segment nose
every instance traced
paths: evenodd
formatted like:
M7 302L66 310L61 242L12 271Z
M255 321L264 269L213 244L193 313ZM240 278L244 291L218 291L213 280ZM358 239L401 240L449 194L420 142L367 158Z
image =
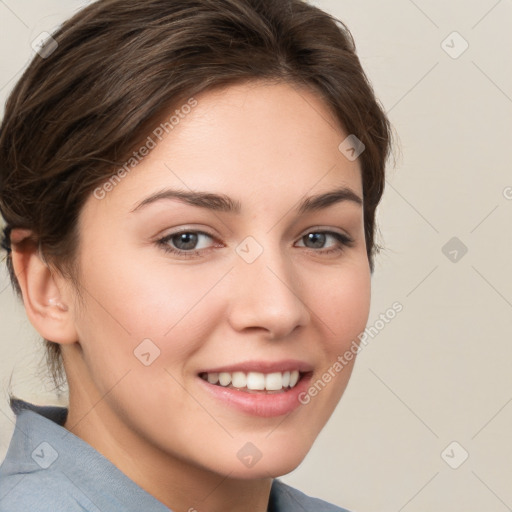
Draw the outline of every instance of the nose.
M260 256L250 264L239 257L231 275L232 283L230 308L228 317L231 325L236 331L262 331L268 339L283 339L301 326L306 326L310 320L310 313L300 288L300 283L290 261L286 261L280 249L271 250L266 248Z

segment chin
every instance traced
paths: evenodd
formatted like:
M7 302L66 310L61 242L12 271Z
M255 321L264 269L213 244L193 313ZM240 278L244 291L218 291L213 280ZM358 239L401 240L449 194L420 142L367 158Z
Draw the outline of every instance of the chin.
M218 453L218 457L213 467L215 471L237 479L255 479L276 478L289 473L296 469L302 462L311 448L314 440L301 438L284 440L282 436L270 434L266 440L263 436L259 439L241 441L240 438L233 442L232 447L222 454ZM219 464L222 456L223 463Z
M227 468L230 477L242 480L251 480L271 478L277 478L287 474L295 470L301 463L304 460L305 454L304 457L286 457L281 459L277 455L277 460L267 461L265 463L262 459L251 468L241 468L238 466L235 468Z

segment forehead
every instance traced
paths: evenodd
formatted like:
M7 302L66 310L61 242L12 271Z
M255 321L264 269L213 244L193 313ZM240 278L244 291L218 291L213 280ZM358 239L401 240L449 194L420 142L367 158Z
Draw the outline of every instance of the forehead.
M348 160L338 148L348 135L320 96L309 90L285 83L277 84L253 82L203 92L183 104L194 106L185 108L175 107L149 135L145 142L154 148L144 157L132 158L123 177L110 187L105 201L100 201L102 208L133 209L144 195L166 187L201 191L222 192L243 203L259 204L295 201L308 193L315 194L340 186L348 186L362 197L361 175L359 161Z

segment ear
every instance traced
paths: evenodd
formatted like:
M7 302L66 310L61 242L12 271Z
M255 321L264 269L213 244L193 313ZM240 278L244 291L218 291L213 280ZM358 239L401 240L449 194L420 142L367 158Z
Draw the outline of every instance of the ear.
M38 244L31 239L32 231L16 228L11 231L12 261L14 270L21 288L25 309L30 322L42 337L48 340L61 344L71 344L77 341L77 334L73 320L72 304L73 305L72 289L61 275L54 270L50 269L40 253Z

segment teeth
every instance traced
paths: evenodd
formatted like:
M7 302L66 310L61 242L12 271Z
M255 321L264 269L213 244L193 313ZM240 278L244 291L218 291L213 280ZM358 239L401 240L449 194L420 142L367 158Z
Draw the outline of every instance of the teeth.
M247 386L247 381L248 379L246 375L242 372L234 372L232 376L232 385L237 388L243 388Z
M217 373L211 373L207 375L207 379L209 383L213 384L217 384L219 380L219 374Z
M265 390L265 376L263 373L253 372L249 372L247 375L247 389L252 390Z
M279 390L283 388L282 382L283 380L282 375L279 371L275 373L267 374L265 378L265 388L268 390Z
M231 382L231 374L226 372L222 372L220 373L219 374L219 381L220 385L224 386L228 386Z
M299 371L295 371L277 372L266 374L258 372L236 372L230 373L226 372L202 374L202 378L212 384L218 384L224 387L230 386L235 388L242 389L247 388L248 390L261 391L265 390L270 391L278 391L284 388L291 388L295 387L299 379L300 375Z

